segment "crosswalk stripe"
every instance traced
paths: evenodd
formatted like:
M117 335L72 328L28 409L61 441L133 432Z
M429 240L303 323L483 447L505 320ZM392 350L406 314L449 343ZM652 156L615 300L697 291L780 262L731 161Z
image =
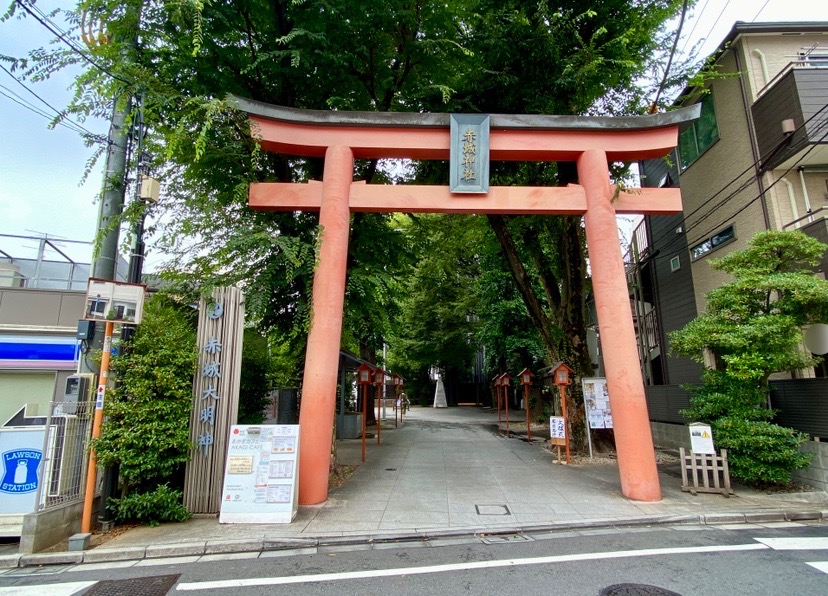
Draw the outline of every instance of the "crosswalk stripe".
M775 550L824 550L828 549L828 537L793 537L787 538L781 537L779 538L753 538L757 541Z
M50 596L70 596L78 593L88 588L97 583L97 581L83 581L79 582L69 582L57 584L45 584L29 586L0 587L0 595L5 596L41 596L46 593Z
M808 562L807 565L811 566L820 571L824 573L828 574L828 561L821 562Z

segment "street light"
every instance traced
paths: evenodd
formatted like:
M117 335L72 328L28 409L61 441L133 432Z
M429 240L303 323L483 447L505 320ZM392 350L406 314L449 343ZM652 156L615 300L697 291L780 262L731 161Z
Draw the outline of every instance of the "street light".
M382 389L385 379L385 373L382 369L378 368L374 371L374 383L377 388L377 410L376 414L377 432L377 444L380 445L381 435L381 411Z
M371 384L372 373L373 369L368 364L364 363L357 368L358 382L363 388L362 407L363 412L362 425L362 462L364 462L366 458L366 429L367 411L368 385Z
M527 442L531 444L530 408L529 407L529 387L532 383L531 379L534 375L528 368L524 368L519 375L521 383L524 388L524 406L526 414L527 438Z
M571 383L570 373L575 372L563 362L554 364L549 374L554 379L554 383L558 386L560 394L560 399L562 414L564 421L564 433L566 456L566 463L570 464L570 448L569 443L568 420L565 393L565 387Z

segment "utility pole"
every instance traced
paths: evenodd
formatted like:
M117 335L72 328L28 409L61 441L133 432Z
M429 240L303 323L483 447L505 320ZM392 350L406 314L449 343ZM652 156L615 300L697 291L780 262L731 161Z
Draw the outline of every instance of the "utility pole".
M127 132L125 128L126 118L131 106L131 100L121 101L115 98L108 139L108 147L105 165L105 171L97 224L97 238L99 245L93 267L92 276L96 278L115 281L117 271L119 236L119 217L122 213L126 188L125 179L127 156Z
M113 281L117 281L117 270L119 255L120 216L123 210L126 192L126 173L129 150L128 146L129 132L126 125L128 115L132 107L133 99L131 95L116 96L113 101L113 110L110 126L103 184L96 233L97 249L92 270L92 277ZM103 469L101 500L98 520L104 530L110 529L115 520L108 507L108 501L117 490L119 471L118 466ZM104 33L105 23L100 22L98 35L92 35L93 24L84 22L80 26L84 32L83 39L89 47L109 41L109 36ZM132 53L138 48L142 5L139 5L135 33L131 46L122 53L122 59L128 63L133 61ZM104 348L103 339L98 332L94 338L93 348ZM125 340L131 337L132 329L124 325ZM137 196L140 197L141 172L139 167ZM80 368L87 369L85 359L81 359ZM130 282L133 274L134 264L130 262ZM141 135L139 139L139 148L143 135L143 121L141 121ZM142 220L138 238L144 233ZM141 263L137 264L139 281ZM143 255L143 243L138 248ZM141 116L144 104L140 104Z

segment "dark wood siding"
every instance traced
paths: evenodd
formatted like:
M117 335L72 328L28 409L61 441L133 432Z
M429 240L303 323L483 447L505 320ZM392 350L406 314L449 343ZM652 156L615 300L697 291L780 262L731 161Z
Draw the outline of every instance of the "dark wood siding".
M762 163L765 170L774 168L810 143L819 142L825 131L820 129L828 119L828 115L824 112L815 118L811 119L825 104L825 98L828 94L828 69L793 69L786 74L752 105L751 109ZM787 119L792 119L797 130L789 141L785 141L785 136L782 130L782 122Z
M828 438L828 379L822 378L815 379L797 379L771 382L771 405L773 409L778 410L773 420L777 424L795 429L817 437Z
M820 218L800 228L802 232L828 245L828 221L823 217L818 217ZM819 271L823 272L828 279L828 251L823 256L819 266Z
M678 412L689 407L689 395L682 387L675 385L659 385L645 387L646 398L648 407L649 417L651 421L686 424L688 421L683 417Z
M662 179L667 175L670 182L667 186L673 187L678 185L679 175L677 167L677 158L675 152L672 152L669 157L655 160L648 160L639 162L639 169L642 187L658 187Z
M684 220L682 215L674 216L653 216L647 218L648 231L655 256L649 265L652 269L655 304L660 322L662 352L666 384L678 384L699 382L701 367L688 358L669 356L669 333L682 328L697 316L689 254L687 246ZM671 272L670 260L677 256L680 261L680 269Z

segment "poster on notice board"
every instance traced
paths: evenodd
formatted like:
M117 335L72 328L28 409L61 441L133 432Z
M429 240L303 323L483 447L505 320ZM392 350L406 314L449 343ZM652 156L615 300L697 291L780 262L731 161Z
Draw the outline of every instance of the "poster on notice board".
M583 378L582 383L585 405L585 409L588 423L590 429L613 429L613 422L606 380L606 378L593 377L595 378Z
M230 430L219 521L221 523L291 523L298 510L298 471L299 425L233 425Z

